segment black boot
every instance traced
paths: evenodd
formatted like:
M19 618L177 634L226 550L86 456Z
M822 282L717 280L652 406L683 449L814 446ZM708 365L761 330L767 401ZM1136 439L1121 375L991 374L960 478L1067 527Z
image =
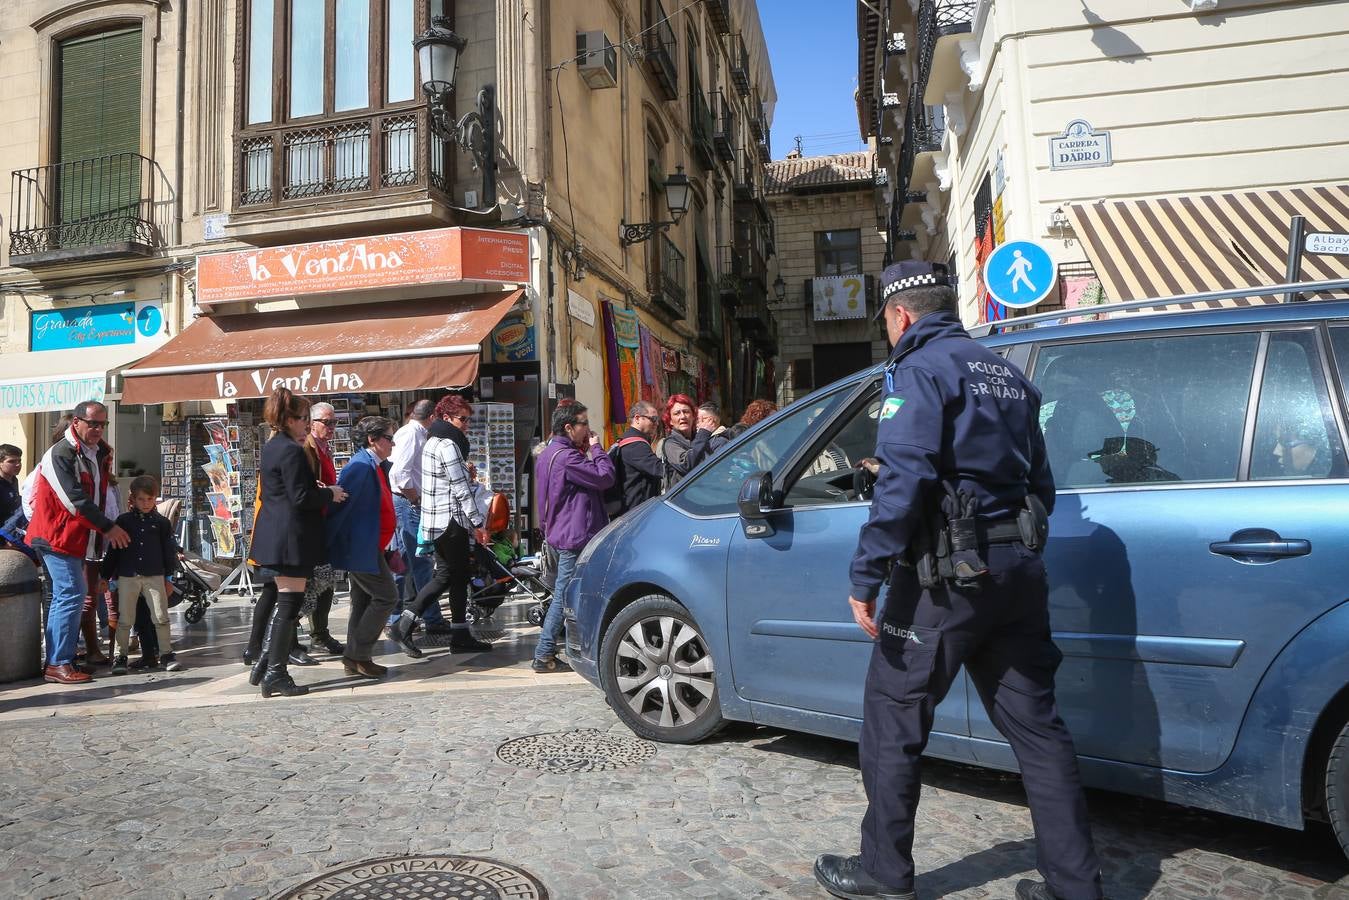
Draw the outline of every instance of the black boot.
M304 596L303 592L288 592L279 592L275 612L268 633L268 648L265 657L265 672L260 680L264 697L271 696L272 692L286 693L287 685L291 691L297 689L287 671L287 662L290 654L295 625Z
M264 633L258 656L252 661L249 677L250 685L257 686L262 682L267 668L270 644L270 629Z
M292 627L290 650L288 657L290 664L301 666L310 666L319 665L318 661L312 658L307 652L309 647L300 643L298 633L298 620Z
M422 651L411 641L411 634L417 617L409 610L405 610L398 621L388 628L389 635L410 658L419 658L423 656Z
M265 648L272 618L275 611L278 592L274 581L268 581L262 586L261 591L254 605L248 643L243 655L244 664L251 666L260 659L265 660L268 653ZM260 682L262 672L258 672L257 680L249 679L254 686Z
M308 694L308 687L296 684L284 665L276 666L268 665L267 670L261 684L261 693L264 698L269 698L275 693L285 696L296 696Z

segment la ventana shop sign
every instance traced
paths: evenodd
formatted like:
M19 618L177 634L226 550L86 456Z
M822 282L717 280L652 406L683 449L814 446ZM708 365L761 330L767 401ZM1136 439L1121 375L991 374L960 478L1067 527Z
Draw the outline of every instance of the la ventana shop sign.
M245 300L368 290L450 282L524 283L529 281L529 237L523 233L456 227L198 256L197 301L203 305Z
M1062 170L1111 166L1112 162L1110 133L1106 131L1096 132L1086 120L1079 119L1069 122L1063 133L1049 139L1051 170Z
M257 369L246 372L215 373L216 396L221 399L266 396L279 387L285 387L295 393L357 393L365 386L365 379L356 371L345 371L330 364L314 367L292 367Z
M39 310L32 313L30 319L30 350L35 351L92 348L132 344L158 337L164 329L163 316L158 301L129 301L68 308Z

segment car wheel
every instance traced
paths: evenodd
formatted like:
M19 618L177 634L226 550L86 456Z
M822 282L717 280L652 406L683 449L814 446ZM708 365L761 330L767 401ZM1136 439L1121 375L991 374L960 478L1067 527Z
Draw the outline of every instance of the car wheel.
M709 737L724 725L716 689L714 660L696 623L686 609L666 596L647 595L621 610L605 631L600 653L606 700L627 726L642 738L668 743L694 743Z
M1341 730L1331 748L1327 759L1325 777L1325 805L1327 816L1344 853L1349 857L1349 724L1346 724Z

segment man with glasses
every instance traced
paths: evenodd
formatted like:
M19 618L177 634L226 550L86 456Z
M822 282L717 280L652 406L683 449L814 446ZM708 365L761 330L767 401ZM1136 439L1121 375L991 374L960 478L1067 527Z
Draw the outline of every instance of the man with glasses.
M34 488L33 515L28 531L29 544L39 551L51 582L52 594L46 625L46 664L43 677L47 682L67 684L89 682L91 676L73 667L78 631L87 589L85 560L102 557L104 537L113 548L122 549L129 543L129 535L104 512L111 484L112 448L102 439L108 423L108 408L97 401L84 401L74 408L70 428L44 455Z
M609 522L603 499L604 492L615 483L614 462L601 448L598 435L591 431L586 407L578 403L557 407L552 416L552 438L536 460L537 506L545 539L558 555L557 574L551 603L541 631L531 667L537 673L569 672L571 668L556 658L557 643L564 624L563 611L566 591L584 546Z
M652 442L656 435L659 412L653 403L639 400L631 406L629 412L629 427L609 453L615 469L615 485L606 496L606 510L611 518L633 509L647 500L660 494L664 470L663 462L653 453Z

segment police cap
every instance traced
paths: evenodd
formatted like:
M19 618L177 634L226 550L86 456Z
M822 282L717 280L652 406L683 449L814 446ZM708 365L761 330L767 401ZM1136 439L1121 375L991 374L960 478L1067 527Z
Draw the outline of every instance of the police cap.
M946 264L915 260L907 260L894 263L884 269L880 282L880 297L873 321L880 320L887 301L898 292L914 288L942 285L949 286L948 270Z

